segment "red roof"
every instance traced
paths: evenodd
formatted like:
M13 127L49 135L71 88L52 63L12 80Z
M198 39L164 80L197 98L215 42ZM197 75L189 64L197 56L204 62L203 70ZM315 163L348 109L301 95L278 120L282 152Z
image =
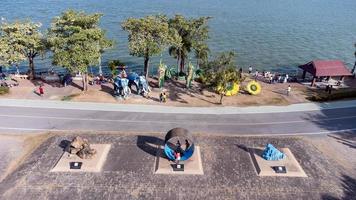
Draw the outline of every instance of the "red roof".
M320 77L325 76L350 76L352 75L349 70L343 63L342 61L338 60L330 60L326 61L320 60L316 60L308 63L304 65L298 67L308 72L314 76Z

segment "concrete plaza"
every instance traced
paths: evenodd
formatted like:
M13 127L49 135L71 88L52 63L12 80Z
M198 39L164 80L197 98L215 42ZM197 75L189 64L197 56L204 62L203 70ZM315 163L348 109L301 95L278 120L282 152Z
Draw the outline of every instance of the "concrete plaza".
M72 139L74 135L59 134L49 139L33 152L31 156L26 160L0 184L0 199L152 199L263 199L323 199L350 199L355 198L356 179L356 170L347 170L338 163L331 160L318 150L305 137L250 137L196 136L197 145L200 146L204 175L194 175L184 176L155 174L154 171L156 150L155 145L162 143L163 135L142 135L98 134L82 135L92 143L113 144L101 172L97 173L90 173L50 172L62 154L61 142ZM278 147L286 147L290 149L308 176L307 178L293 177L261 177L257 175L246 147L259 147L269 142Z

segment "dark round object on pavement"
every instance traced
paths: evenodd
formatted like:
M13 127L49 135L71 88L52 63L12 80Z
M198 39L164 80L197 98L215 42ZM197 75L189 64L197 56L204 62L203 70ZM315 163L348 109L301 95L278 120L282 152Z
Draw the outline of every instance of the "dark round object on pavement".
M164 151L167 157L171 160L175 160L175 156L174 153L177 152L181 153L181 157L180 161L183 161L188 159L193 155L194 151L194 139L189 131L183 128L175 128L168 131L168 132L165 137L165 142Z

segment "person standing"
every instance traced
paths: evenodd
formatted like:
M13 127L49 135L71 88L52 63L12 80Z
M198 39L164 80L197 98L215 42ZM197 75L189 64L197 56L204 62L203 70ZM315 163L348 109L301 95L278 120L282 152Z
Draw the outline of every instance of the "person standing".
M252 72L252 66L251 67L250 65L248 69L250 75Z
M291 86L289 85L287 89L287 96L289 96L291 91Z
M186 138L185 143L185 150L187 150L190 146L190 144L188 140Z
M258 70L256 70L255 73L255 81L257 81L259 74Z
M181 153L180 152L176 152L174 153L175 159L176 164L179 164L179 162L181 159Z
M330 85L328 93L331 94L333 87L333 85Z

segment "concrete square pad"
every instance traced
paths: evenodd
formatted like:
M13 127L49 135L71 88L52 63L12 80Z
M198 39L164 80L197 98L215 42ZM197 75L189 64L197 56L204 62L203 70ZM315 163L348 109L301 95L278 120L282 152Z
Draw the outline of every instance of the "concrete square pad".
M76 155L73 155L67 152L64 152L59 160L55 166L51 171L52 172L100 172L106 160L108 154L111 147L111 144L90 144L91 148L95 149L97 152L93 157L92 159L82 159ZM81 169L70 169L70 162L82 162L82 164Z
M167 174L188 175L192 174L197 175L202 175L204 174L203 170L201 157L200 150L199 146L195 146L195 150L192 156L192 157L185 161L181 161L180 164L184 164L184 171L173 171L172 163L173 165L176 162L170 161L165 157L163 149L163 146L161 146L157 148L157 154L155 162L155 174Z
M260 176L277 176L298 177L307 177L307 176L304 171L295 158L291 151L287 148L281 148L281 150L286 156L287 157L282 160L276 161L269 161L262 158L262 153L264 148L249 148L251 158L256 169L257 174ZM272 166L285 166L286 168L286 173L277 173L273 170Z

